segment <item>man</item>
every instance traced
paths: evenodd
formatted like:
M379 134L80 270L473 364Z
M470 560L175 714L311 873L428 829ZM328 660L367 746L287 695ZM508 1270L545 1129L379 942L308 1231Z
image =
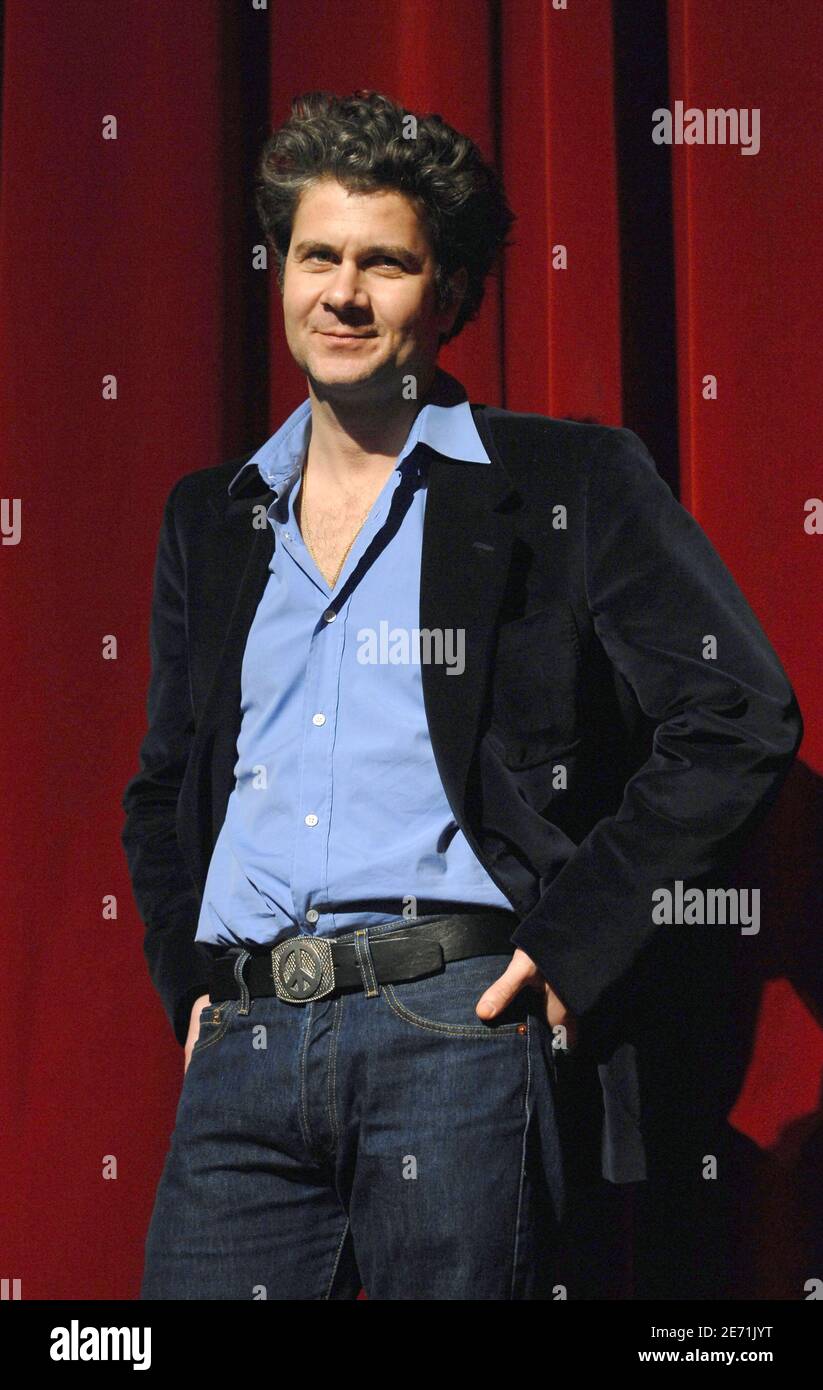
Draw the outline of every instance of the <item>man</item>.
M631 1037L642 973L660 940L654 893L719 872L778 790L800 741L802 723L787 676L733 579L631 431L469 405L461 386L437 368L438 350L479 310L486 276L513 220L498 181L473 144L436 117L416 118L373 92L342 100L315 93L299 100L264 152L257 205L278 263L287 344L308 381L308 399L251 458L185 475L172 490L163 520L155 578L149 723L139 771L126 788L123 839L146 932L146 957L187 1062L182 1095L150 1226L142 1298L356 1298L495 1299L547 1298L570 1278L562 1231L569 1178L592 1154L583 1093L592 1074L600 1086L604 1175L619 1182L647 1176Z

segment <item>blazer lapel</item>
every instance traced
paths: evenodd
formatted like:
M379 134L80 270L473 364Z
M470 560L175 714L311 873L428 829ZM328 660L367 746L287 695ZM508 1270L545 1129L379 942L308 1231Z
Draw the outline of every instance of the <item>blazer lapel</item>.
M458 822L464 819L467 777L475 748L488 678L499 611L509 571L513 531L513 510L509 499L518 499L515 488L497 452L481 406L473 408L474 419L492 463L486 464L449 460L431 451L421 564L420 629L456 629L465 635L465 667L462 674L450 674L446 664L426 663L421 670L424 702L434 756L443 785Z

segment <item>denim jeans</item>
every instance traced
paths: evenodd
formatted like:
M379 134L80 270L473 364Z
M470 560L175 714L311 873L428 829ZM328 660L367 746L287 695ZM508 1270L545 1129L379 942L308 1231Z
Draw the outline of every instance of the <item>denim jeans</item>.
M148 1232L141 1299L355 1299L362 1286L369 1299L485 1300L550 1299L556 1274L557 1232L564 1205L564 1183L554 1104L555 1063L541 995L526 987L498 1019L486 1024L475 1013L476 1002L509 963L506 955L488 955L450 962L436 976L377 986L375 993L349 991L299 1006L272 996L213 1002L202 1010L199 1035L187 1070ZM394 923L368 928L365 941L407 929Z

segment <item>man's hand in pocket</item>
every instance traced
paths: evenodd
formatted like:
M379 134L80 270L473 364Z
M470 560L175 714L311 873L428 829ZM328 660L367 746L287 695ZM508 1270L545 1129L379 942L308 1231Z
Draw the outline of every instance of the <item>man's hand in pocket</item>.
M506 970L487 990L481 997L476 1006L476 1011L482 1019L491 1019L504 1009L524 987L528 986L542 995L545 1001L545 1016L552 1030L558 1030L555 1034L555 1046L565 1051L574 1048L576 1040L576 1020L553 990L532 959L522 949L516 948Z
M199 1019L202 1009L211 1002L209 994L204 994L195 1001L192 1008L188 1033L184 1049L184 1076L187 1071L193 1049L199 1035Z

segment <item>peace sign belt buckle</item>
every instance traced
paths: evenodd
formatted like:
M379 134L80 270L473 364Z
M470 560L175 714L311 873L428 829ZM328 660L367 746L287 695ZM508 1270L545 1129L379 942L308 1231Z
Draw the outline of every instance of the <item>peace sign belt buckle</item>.
M272 970L276 995L285 1002L301 1003L312 1002L331 993L335 986L331 941L306 935L298 935L286 939L272 950Z

